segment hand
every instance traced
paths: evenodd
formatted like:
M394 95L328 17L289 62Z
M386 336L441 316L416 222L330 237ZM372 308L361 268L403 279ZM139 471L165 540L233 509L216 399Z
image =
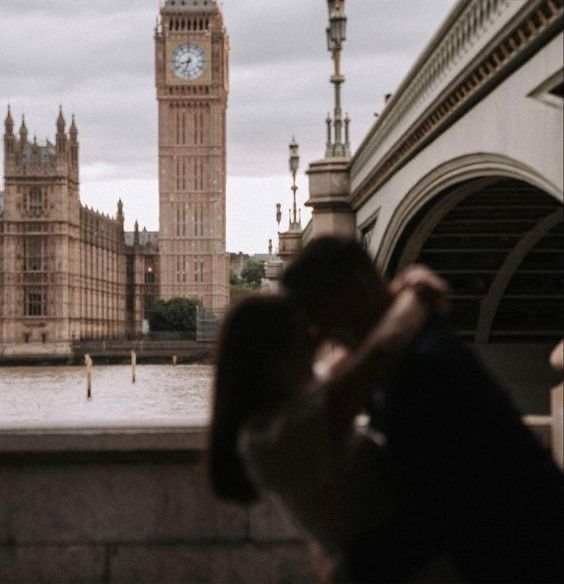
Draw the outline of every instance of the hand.
M450 304L448 297L450 290L448 283L438 275L425 266L421 265L412 265L399 274L390 284L390 290L392 294L397 297L401 292L409 288L414 290L417 294L419 298L431 306L435 312L442 315L448 312Z
M346 348L341 345L335 345L328 343L322 347L322 348L313 368L316 378L320 381L325 381L333 377L345 369L350 360L350 353Z

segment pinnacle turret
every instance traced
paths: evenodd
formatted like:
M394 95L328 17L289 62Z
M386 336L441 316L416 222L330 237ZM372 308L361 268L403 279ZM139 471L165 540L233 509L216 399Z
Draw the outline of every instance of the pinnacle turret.
M138 246L140 242L139 225L138 221L136 219L134 226L134 245L137 246Z
M62 106L60 106L59 110L59 114L57 120L57 130L59 134L64 134L65 130L66 122L63 115Z
M62 106L59 107L59 113L56 124L57 128L56 140L58 156L63 160L66 155L66 151L67 137L65 131L66 122L63 115Z
M117 220L123 223L124 221L123 203L121 199L121 197L118 201L117 206Z
M78 129L76 123L75 116L73 113L72 118L72 120L69 132L71 137L71 140L75 142L77 141L78 133Z
M13 135L14 123L14 121L12 117L11 112L10 106L8 106L7 115L5 121L5 131L7 135Z
M27 127L25 123L25 116L22 116L22 120L21 125L19 131L20 137L22 144L22 145L26 143L27 143L28 132Z

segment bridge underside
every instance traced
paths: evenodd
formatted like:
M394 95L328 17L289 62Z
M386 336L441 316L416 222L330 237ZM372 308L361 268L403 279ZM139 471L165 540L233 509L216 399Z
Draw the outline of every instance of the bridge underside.
M411 220L394 252L389 267L390 276L411 262L423 263L433 268L449 282L453 291L452 323L461 336L476 343L535 341L556 342L564 329L564 227L562 203L539 189L522 181L503 178L489 177L465 182L445 191L425 207Z

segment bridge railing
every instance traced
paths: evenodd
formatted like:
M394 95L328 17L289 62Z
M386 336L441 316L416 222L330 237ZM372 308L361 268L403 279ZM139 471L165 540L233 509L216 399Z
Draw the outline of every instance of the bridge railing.
M551 396L551 415L528 415L523 417L523 421L527 425L534 431L539 434L541 439L550 449L554 459L561 469L564 469L564 405L563 401L564 383L553 389Z
M492 79L504 76L511 68L507 66L514 58L525 53L528 46L543 34L553 35L563 8L553 0L460 0L423 52L386 106L357 152L352 163L352 189L354 194L373 173L374 167L373 161L382 161L377 166L380 174L384 176L399 165L419 145L448 120L460 113L478 91L492 85ZM392 152L399 143L402 151Z

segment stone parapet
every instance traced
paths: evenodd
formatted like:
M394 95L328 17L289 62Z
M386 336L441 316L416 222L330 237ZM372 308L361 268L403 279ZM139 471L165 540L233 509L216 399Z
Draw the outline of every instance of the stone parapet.
M278 254L286 267L302 250L302 234L301 230L296 230L294 231L290 230L283 233L279 233L279 247Z
M355 222L355 217L349 202L350 196L350 160L346 158L331 158L311 163L307 172L309 179L309 199L305 204L312 208L312 220L309 236L314 238L327 234L349 236L353 237L356 231Z
M304 543L294 527L282 518L271 501L246 509L220 502L212 495L207 481L203 448L207 440L206 429L159 428L120 430L105 429L77 430L18 430L0 432L0 494L3 504L0 508L0 582L22 582L156 583L214 583L312 582Z

